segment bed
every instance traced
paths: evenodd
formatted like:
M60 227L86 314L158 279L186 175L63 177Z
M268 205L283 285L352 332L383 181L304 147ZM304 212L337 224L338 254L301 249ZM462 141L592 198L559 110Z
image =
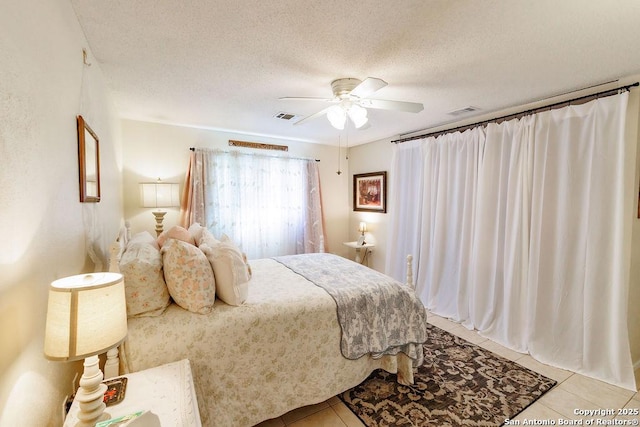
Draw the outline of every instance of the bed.
M254 260L249 262L251 273L246 300L240 306L232 306L216 298L210 312L205 314L192 313L173 302L160 314L150 317L131 317L128 321L128 337L120 349L121 370L125 373L138 371L183 359L190 359L202 422L203 426L251 426L299 407L321 402L359 384L374 370L380 368L398 375L398 382L412 383L412 368L422 363L422 344L426 339L426 312L411 288L363 266L335 255L316 254ZM344 265L349 276L382 278L386 286L397 287L405 296L400 308L406 313L393 312L388 308L374 309L387 292L378 290L341 312L337 308L336 295L305 277L326 276L329 270L335 273ZM361 327L365 317L357 311L368 305L369 310L379 311L373 327L380 336L357 337L349 342L344 335L349 330ZM110 270L119 270L118 262L127 243L122 233L118 244L113 246ZM295 271L310 259L315 261L315 267L307 271ZM366 350L361 341L372 343L378 349L360 356ZM389 325L405 321L401 336ZM341 280L338 287L349 288Z

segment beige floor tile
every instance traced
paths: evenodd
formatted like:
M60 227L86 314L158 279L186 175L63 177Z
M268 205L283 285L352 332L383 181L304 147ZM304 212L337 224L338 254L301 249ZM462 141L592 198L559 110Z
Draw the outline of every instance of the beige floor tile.
M366 427L356 415L341 401L339 404L332 407L337 414L345 424L349 427Z
M515 361L527 355L507 348L487 338L486 340L478 344L480 346L492 352L493 353L512 361Z
M285 414L281 417L287 426L288 425L294 422L302 419L308 416L328 408L331 406L325 401L318 404L306 406L296 409Z
M557 419L562 418L562 415L555 411L539 403L535 403L529 407L522 412L517 416L513 419L521 421L525 419L530 420L552 420L557 421Z
M326 401L326 403L330 405L331 406L338 405L336 404L341 404L342 402L339 397L335 396Z
M594 410L605 409L594 404L573 393L567 391L560 387L556 387L544 395L537 401L541 404L561 414L566 419L571 420L590 419L595 417L588 415L581 415L580 413L576 413L576 410ZM600 419L613 418L613 416L601 416Z
M574 374L558 387L580 396L584 399L595 404L602 408L622 408L631 398L634 394L633 392L613 385L578 374Z
M253 427L285 427L285 425L284 421L280 418L276 418L268 420L267 420Z
M481 336L474 330L470 330L463 326L458 324L458 325L450 330L448 331L451 333L474 344L479 344L487 340L486 338Z
M322 410L297 421L286 425L292 427L347 427L335 411L330 407L329 407Z
M573 374L572 372L557 368L541 363L534 359L529 355L525 355L517 360L517 363L528 368L549 378L556 380L559 384L570 378Z
M640 400L632 399L623 408L616 414L615 418L623 420L638 420L640 423Z
M437 327L446 331L449 331L454 328L458 326L459 326L459 324L455 322L449 320L436 315L432 315L434 316L428 318L428 323L429 323Z

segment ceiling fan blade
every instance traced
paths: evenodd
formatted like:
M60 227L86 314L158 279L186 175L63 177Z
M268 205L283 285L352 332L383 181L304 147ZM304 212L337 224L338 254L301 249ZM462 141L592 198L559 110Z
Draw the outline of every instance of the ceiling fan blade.
M282 97L277 99L281 100L285 100L304 101L318 101L331 102L335 102L335 100L330 98L307 97L306 97Z
M419 103L408 102L400 101L384 100L372 99L365 99L358 101L360 105L366 108L400 111L405 112L418 113L424 109L423 104Z
M361 99L366 98L375 92L388 85L386 82L380 79L376 78L368 77L352 90L349 94L357 97Z
M314 119L323 115L327 113L327 112L331 106L321 110L294 123L294 126L299 125L307 121Z

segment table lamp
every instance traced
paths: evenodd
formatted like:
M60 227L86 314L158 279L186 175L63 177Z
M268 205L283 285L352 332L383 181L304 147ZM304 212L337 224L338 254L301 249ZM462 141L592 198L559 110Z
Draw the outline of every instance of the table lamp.
M149 208L176 207L180 206L179 191L179 184L163 182L159 179L153 183L140 183L140 195L142 207ZM163 221L166 211L158 209L152 212L155 217L156 223L155 230L158 236L163 232Z
M357 242L358 247L366 244L365 237L365 233L367 230L367 226L366 222L360 222L359 224L358 231L362 233Z
M78 427L93 426L98 422L110 418L104 412L105 406L103 399L107 386L102 383L103 375L99 367L99 355L123 342L127 333L127 322L126 305L123 276L118 273L105 273L73 275L55 281L50 284L45 334L44 352L47 359L58 361L73 361L84 359L84 370L76 397L79 404Z

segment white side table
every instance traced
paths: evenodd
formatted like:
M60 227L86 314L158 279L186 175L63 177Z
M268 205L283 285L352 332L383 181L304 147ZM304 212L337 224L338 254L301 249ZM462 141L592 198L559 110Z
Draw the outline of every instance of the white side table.
M160 420L162 426L189 427L201 427L201 423L193 380L189 361L185 359L180 361L145 370L130 374L122 375L128 378L124 400L106 408L105 412L114 418L141 411L148 410L157 415ZM78 402L74 401L64 422L64 427L74 427L77 421Z
M362 264L366 258L368 254L375 246L375 244L366 243L362 245L358 245L356 241L351 242L343 242L344 245L356 250L355 262ZM360 252L364 249L364 253Z

